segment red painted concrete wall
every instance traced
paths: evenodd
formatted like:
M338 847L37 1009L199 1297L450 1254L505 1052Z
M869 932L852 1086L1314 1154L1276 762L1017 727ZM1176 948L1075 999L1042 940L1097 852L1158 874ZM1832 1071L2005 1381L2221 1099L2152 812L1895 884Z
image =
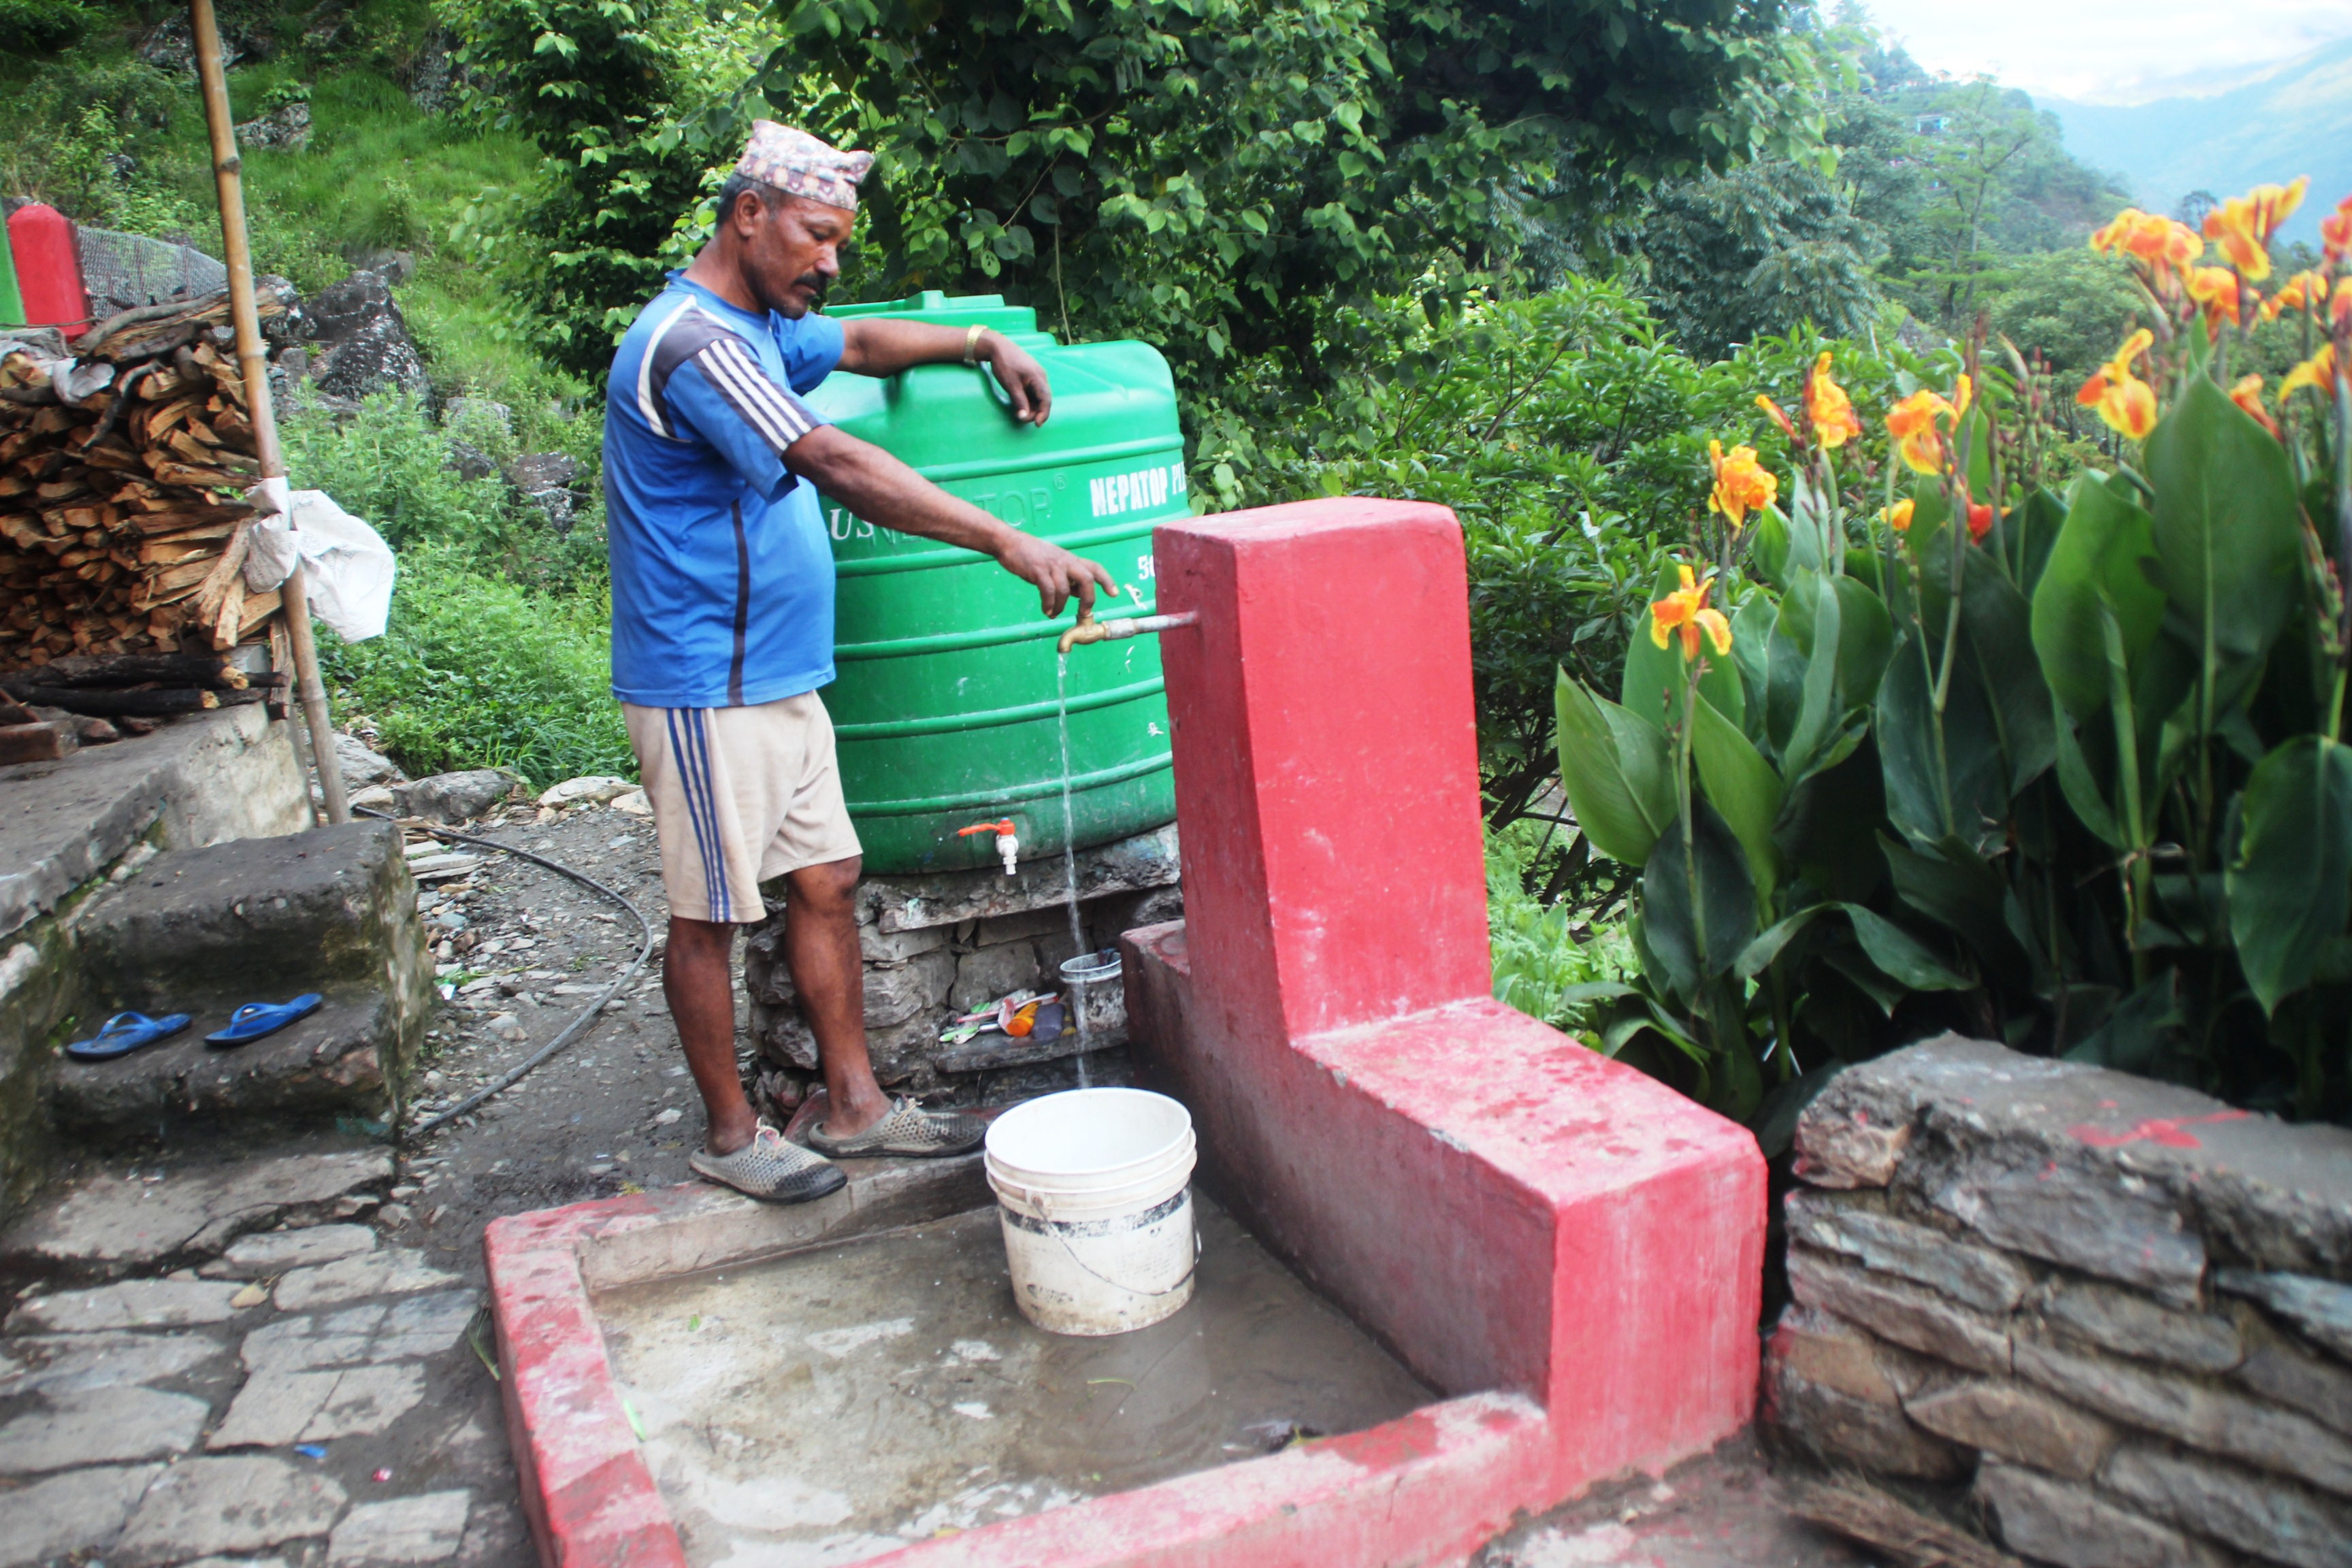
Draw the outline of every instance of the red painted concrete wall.
M1422 1374L1451 1394L1498 1388L1534 1395L1550 1415L1545 1503L1626 1467L1667 1464L1739 1430L1753 1411L1766 1199L1764 1163L1747 1131L1491 998L1463 549L1458 525L1444 508L1344 499L1165 524L1154 535L1161 610L1196 614L1196 625L1164 635L1185 868L1186 921L1128 935L1130 1020L1157 1077L1192 1107L1213 1183L1265 1237Z

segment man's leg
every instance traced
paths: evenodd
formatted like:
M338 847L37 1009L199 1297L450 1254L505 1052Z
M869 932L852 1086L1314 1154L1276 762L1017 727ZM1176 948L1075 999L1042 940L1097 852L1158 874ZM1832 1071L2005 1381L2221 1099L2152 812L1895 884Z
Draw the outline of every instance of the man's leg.
M889 1112L891 1102L878 1086L870 1066L863 1014L863 968L856 923L855 899L862 861L856 857L795 869L783 877L788 904L783 953L798 1000L814 1035L830 1102L826 1124L830 1135L845 1138L862 1132Z
M752 1141L758 1120L742 1089L736 1060L732 971L734 925L673 916L669 923L663 973L665 996L690 1071L705 1106L708 1126L706 1148L714 1154L732 1153Z

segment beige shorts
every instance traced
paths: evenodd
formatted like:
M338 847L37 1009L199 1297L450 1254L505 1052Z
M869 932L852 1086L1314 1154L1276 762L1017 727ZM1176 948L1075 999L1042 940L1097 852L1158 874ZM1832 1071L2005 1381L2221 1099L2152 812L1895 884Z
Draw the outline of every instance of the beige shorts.
M661 709L623 704L625 719L656 819L668 908L673 916L713 922L751 923L766 918L759 884L800 868L859 856L862 848L845 807L829 715L818 696L813 692L760 705L710 709Z

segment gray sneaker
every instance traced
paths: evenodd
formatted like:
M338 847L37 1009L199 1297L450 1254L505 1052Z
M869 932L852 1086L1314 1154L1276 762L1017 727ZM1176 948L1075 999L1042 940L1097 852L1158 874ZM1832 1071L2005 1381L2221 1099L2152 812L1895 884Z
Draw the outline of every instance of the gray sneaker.
M689 1166L706 1180L730 1187L758 1200L781 1204L803 1203L830 1194L846 1185L846 1174L819 1154L784 1139L770 1123L761 1121L751 1142L730 1154L719 1155L700 1149L689 1156Z
M823 1153L836 1158L877 1157L936 1158L961 1155L977 1148L986 1137L986 1123L978 1118L958 1112L925 1110L909 1097L895 1100L889 1111L868 1129L845 1139L829 1137L822 1121L807 1131L808 1144Z

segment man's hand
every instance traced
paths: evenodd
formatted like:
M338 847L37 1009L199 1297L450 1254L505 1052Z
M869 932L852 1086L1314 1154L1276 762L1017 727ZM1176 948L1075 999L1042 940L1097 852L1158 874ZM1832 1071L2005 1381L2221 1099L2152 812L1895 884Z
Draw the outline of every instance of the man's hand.
M1050 416L1052 395L1045 369L1031 354L1002 335L992 331L982 339L992 372L1008 395L1014 421L1042 426Z
M1039 588L1043 616L1049 620L1057 617L1074 593L1083 612L1091 612L1097 584L1116 595L1118 587L1108 569L1055 544L1011 529L993 554L1005 570Z

